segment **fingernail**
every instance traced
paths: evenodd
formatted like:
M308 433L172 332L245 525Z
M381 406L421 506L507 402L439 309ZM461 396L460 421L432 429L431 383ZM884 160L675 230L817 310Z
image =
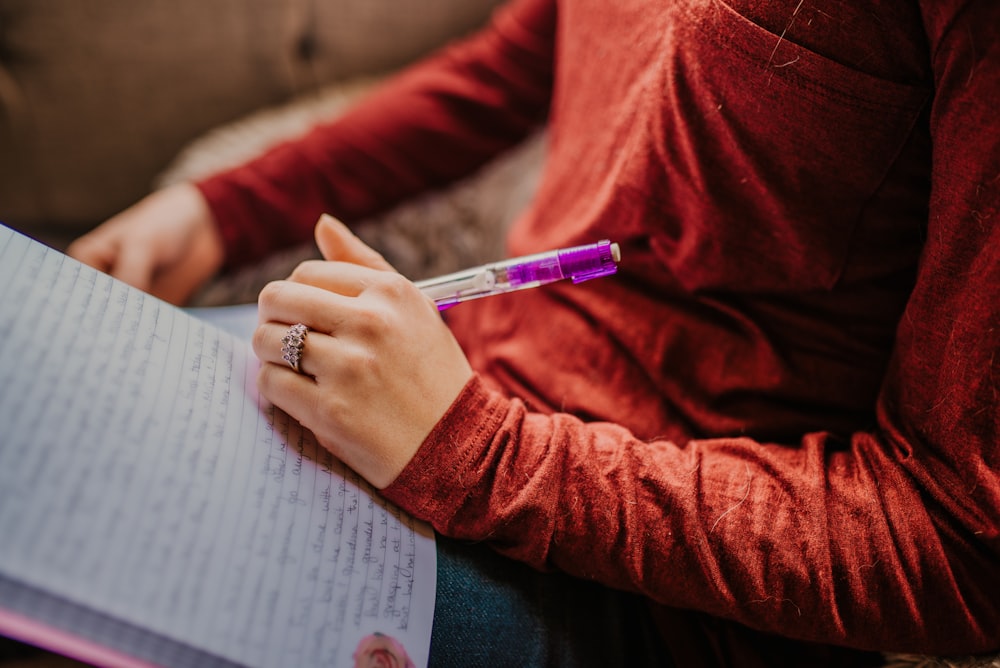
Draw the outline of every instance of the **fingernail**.
M320 222L329 224L335 226L346 227L341 221L331 215L327 213L323 213L320 217Z

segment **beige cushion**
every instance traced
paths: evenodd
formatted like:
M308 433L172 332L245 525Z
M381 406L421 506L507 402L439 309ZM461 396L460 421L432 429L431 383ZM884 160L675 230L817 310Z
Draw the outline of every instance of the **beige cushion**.
M169 2L136 2L132 0L0 0L0 221L59 246L147 193L153 178L185 143L212 127L337 79L393 69L484 22L497 0L173 0Z

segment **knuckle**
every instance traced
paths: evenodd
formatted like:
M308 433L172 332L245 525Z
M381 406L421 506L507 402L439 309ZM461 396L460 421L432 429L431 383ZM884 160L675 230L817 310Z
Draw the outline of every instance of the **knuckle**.
M331 431L336 430L338 423L336 417L343 412L340 401L334 393L314 393L311 408L317 420L323 428L323 431Z
M318 260L307 260L298 264L292 271L288 279L295 282L306 283L311 283L317 272L324 263Z
M281 295L285 288L284 281L271 281L265 285L258 295L258 306L262 309L268 309L272 308L281 301Z
M338 398L324 393L317 393L310 402L308 408L312 423L310 426L317 435L324 435L329 441L334 442L338 441L344 432L345 419L349 419L349 412L343 401L338 400Z
M382 339L390 328L390 317L380 305L368 305L358 309L355 320L355 324L360 335L366 339L373 340L378 340Z
M339 376L344 386L358 388L363 387L365 383L371 379L376 372L375 368L378 362L378 357L368 345L360 344L345 347L338 356L338 368Z
M398 299L406 297L414 288L413 284L402 275L394 272L382 272L379 276L377 288L381 294L392 299Z

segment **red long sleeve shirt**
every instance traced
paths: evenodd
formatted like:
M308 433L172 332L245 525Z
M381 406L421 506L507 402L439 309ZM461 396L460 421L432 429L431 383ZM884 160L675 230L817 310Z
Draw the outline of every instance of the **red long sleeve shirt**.
M348 115L241 168L200 183L218 219L233 263L254 259L287 242L307 239L322 210L353 220L474 169L547 119L551 142L539 194L509 236L512 255L611 238L622 246L619 275L579 285L558 285L464 305L449 312L449 322L478 372L385 496L447 535L485 542L519 560L644 594L665 621L674 608L703 612L702 631L719 620L794 639L861 648L942 653L1000 650L1000 463L997 359L1000 337L1000 2L888 2L713 0L519 0L497 13L490 27L402 74ZM689 655L751 663L753 637L713 630L713 647Z

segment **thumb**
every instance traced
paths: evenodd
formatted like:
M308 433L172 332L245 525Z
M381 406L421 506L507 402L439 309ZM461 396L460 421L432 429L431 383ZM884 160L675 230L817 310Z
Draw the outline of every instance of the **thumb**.
M126 244L119 247L119 252L112 265L110 273L116 278L135 287L147 292L151 289L155 267L155 259L151 249L143 244Z
M324 259L340 261L366 266L373 269L395 271L393 267L376 251L367 245L347 228L342 222L327 214L322 214L319 219L315 229L315 237L317 245Z

